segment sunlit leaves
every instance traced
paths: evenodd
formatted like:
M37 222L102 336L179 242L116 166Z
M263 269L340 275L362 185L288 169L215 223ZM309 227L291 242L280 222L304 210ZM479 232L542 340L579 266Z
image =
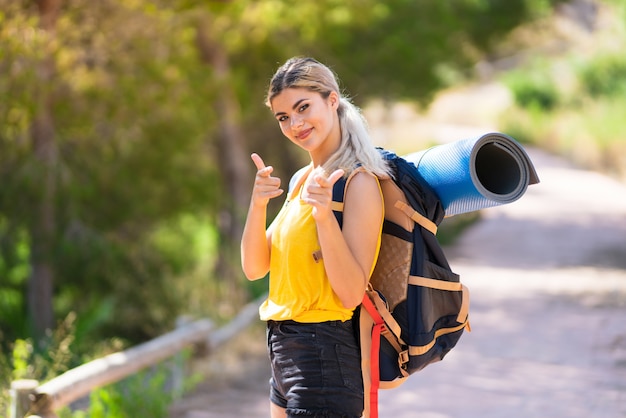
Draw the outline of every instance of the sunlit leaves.
M511 28L549 0L326 0L306 1L284 0L137 0L65 0L53 34L39 30L34 1L0 0L0 210L0 216L14 224L5 231L24 231L33 216L32 202L41 179L33 169L30 131L40 92L46 90L54 121L54 143L58 150L56 199L58 235L55 258L58 288L63 292L63 305L84 308L100 293L110 292L117 304L127 300L127 294L140 294L144 305L128 307L128 315L149 324L144 329L156 330L158 319L179 308L174 301L155 306L152 301L167 293L168 281L182 276L199 254L180 254L175 248L195 239L193 228L172 229L167 226L184 216L210 222L230 190L224 190L225 175L217 170L217 118L215 108L220 90L235 94L237 115L248 149L282 158L281 175L286 177L300 164L298 150L287 145L262 103L268 80L277 66L292 55L311 55L330 65L339 75L346 92L362 105L370 97L403 98L424 102L447 80L471 73L473 62L485 55L492 42ZM198 30L202 29L228 61L228 72L222 75L200 58ZM36 68L41 59L48 56L54 62L53 82L43 82ZM180 240L163 240L163 232L181 234ZM8 242L29 242L15 235ZM2 261L12 256L5 246ZM13 274L23 276L26 270L13 269ZM81 299L79 288L92 295Z

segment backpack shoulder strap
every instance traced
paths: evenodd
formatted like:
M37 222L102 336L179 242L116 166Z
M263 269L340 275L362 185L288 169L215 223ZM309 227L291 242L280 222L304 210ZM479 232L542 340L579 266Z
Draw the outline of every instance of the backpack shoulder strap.
M408 217L428 231L435 235L436 235L438 228L436 224L415 210L408 204L402 201L398 200L394 206L401 211Z
M358 167L350 173L348 177L343 177L337 181L333 187L332 205L332 209L337 220L341 228L343 222L343 213L345 198L345 196L349 183L358 172L365 172L366 170L362 167Z

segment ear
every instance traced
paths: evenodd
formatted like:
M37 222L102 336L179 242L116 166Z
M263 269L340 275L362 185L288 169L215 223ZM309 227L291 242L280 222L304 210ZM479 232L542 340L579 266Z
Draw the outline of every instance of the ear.
M337 110L339 105L340 98L337 92L333 91L331 91L328 98L329 103L334 110Z

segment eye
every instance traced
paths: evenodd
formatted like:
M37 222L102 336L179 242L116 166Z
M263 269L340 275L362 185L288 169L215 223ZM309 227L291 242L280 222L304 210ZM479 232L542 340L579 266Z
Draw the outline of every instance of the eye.
M283 122L287 120L287 116L286 115L282 115L277 118L278 123L279 122Z
M303 105L299 107L298 111L301 112L302 112L308 108L309 106L309 104L303 104Z

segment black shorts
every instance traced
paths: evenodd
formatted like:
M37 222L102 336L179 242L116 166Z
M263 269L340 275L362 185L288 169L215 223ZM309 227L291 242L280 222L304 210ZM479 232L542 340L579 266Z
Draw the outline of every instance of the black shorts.
M300 323L293 321L268 321L268 351L271 362L272 374L270 381L270 400L275 404L286 409L288 417L358 418L362 415L364 399L360 353L354 330L351 321L331 321L319 323Z

